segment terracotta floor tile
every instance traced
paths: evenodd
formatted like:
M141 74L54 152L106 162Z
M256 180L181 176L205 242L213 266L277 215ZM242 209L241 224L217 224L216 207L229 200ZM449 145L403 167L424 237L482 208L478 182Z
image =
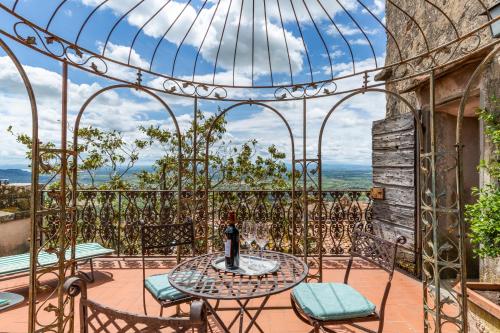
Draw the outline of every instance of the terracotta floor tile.
M89 298L108 306L131 312L143 313L141 281L143 272L134 260L104 260L95 262L95 267L101 267L96 274L96 282L88 286ZM393 281L391 292L388 301L384 333L419 333L423 331L422 290L421 282L396 272ZM265 332L278 333L302 333L309 332L310 327L299 320L291 309L263 310L258 322ZM350 283L357 288L375 303L379 305L383 290L386 273L377 269L367 268L363 264L351 272ZM27 329L27 322L28 312L27 301L19 306L0 313L0 332L13 333L25 333ZM6 291L18 293L28 298L28 276L0 280L0 291ZM334 260L329 258L324 273L324 280L331 282L342 282L345 264L345 260L341 259ZM289 291L270 298L268 305L277 307L290 305ZM147 294L148 314L159 315L159 305ZM166 272L171 263L165 263L161 269L148 269L146 274L151 275ZM347 326L335 327L336 332L342 333L363 332ZM223 311L220 316L227 321L234 316L237 312ZM378 327L376 323L363 324L370 328ZM168 315L172 311L165 311L163 315ZM227 302L224 306L235 305ZM251 332L259 332L254 328ZM119 267L134 267L121 269Z

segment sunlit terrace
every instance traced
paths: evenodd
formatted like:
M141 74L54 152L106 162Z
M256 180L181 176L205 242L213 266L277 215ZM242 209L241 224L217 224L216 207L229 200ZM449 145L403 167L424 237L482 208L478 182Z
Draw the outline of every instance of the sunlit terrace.
M499 69L500 3L495 0L448 1L428 0L251 0L54 0L34 1L0 0L0 215L0 332L280 332L385 332L500 332L499 111Z

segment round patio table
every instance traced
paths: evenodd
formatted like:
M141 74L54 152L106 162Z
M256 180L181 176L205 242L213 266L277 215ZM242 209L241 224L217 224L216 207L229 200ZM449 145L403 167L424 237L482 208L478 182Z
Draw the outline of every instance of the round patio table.
M279 267L275 272L257 276L248 276L216 269L211 265L214 260L221 257L224 253L214 253L196 257L183 262L175 267L169 274L169 281L171 286L184 293L199 298L205 303L216 320L227 333L239 319L239 332L249 332L254 324L262 333L263 331L256 321L271 296L289 290L304 280L308 273L307 265L297 257L287 254L271 251L263 251L263 258L278 261ZM233 319L227 327L216 312L220 302L225 300L237 301L239 308L239 312ZM260 298L260 304L253 315L247 308L249 300ZM245 314L251 320L244 330L243 321ZM256 252L241 251L241 256L247 255L258 256ZM209 300L217 300L215 306L210 305Z

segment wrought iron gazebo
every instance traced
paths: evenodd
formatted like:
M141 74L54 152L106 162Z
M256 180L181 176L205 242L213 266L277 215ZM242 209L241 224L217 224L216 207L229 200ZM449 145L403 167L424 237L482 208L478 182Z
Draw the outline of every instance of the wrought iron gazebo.
M66 275L75 273L74 249L76 241L75 223L78 200L76 152L68 146L68 66L117 82L96 92L82 105L74 126L73 147L77 147L80 121L90 103L107 91L125 88L143 92L159 102L172 119L176 134L180 137L180 129L174 112L162 98L163 94L191 98L195 113L200 99L231 103L219 116L247 105L258 106L277 115L290 134L292 171L290 220L292 253L300 252L311 267L309 280L322 281L322 249L308 246L308 233L318 232L318 244L322 243L324 218L321 208L314 214L307 211L310 187L322 207L323 198L321 173L323 133L333 112L353 97L370 92L388 95L406 105L416 119L420 173L418 186L424 292L425 328L439 333L444 325L453 325L460 332L467 330L465 275L462 159L463 155L462 121L470 87L496 55L498 39L491 38L489 31L495 21L488 13L489 2L482 0L469 1L463 10L478 14L473 21L459 24L451 18L451 5L435 0L387 0L386 5L407 25L407 29L420 46L416 55L408 52L394 28L388 25L375 5L382 1L354 0L229 0L211 1L134 0L128 1L108 0L82 1L86 8L72 15L74 26L61 28L56 22L75 2L66 0L29 2L8 0L0 2L2 16L0 45L15 65L23 80L31 106L33 128L32 165L30 302L29 332L73 330L74 303L64 294L63 285ZM37 102L30 80L7 40L15 42L62 63L61 146L55 149L42 149L39 144ZM439 151L434 128L435 73L476 54L488 53L467 83L458 111L455 148L452 152ZM396 91L385 86L422 78L429 78L430 121L427 130L423 132L417 107ZM311 159L306 150L308 100L341 95L337 103L329 107L318 138L318 155ZM196 138L193 143L194 156L184 156L179 143L176 220L185 218L183 177L197 177L199 170L208 173L208 144L203 159L199 158ZM210 184L207 175L204 187L191 189L197 207L188 209L195 224L198 252L209 251L208 211ZM280 101L302 101L303 137L301 156L296 155L296 142L286 117L280 110ZM451 154L456 161L455 170L456 192L443 194L436 186L440 171L435 160L443 154ZM59 282L54 292L58 295L58 303L37 302L38 279L48 274L54 274ZM48 185L40 183L39 175L41 170L61 180L49 207L39 201L39 194ZM382 61L376 53L385 48L374 35L375 30L384 35L397 56L395 61ZM41 250L58 254L58 264L51 266L41 266L36 259ZM446 241L449 237L438 225L444 217L456 221L451 232L458 235L459 242ZM338 70L334 50L341 50L349 59L348 65ZM440 281L451 272L463 290L458 291ZM436 38L429 33L437 23L447 26L448 33ZM55 315L52 322L43 324L36 319L41 311L50 311ZM56 233L50 234L42 222L50 216L57 224ZM49 157L59 159L61 167L53 171L48 164ZM118 44L128 51L124 57L111 51ZM414 6L424 6L426 15L415 17ZM182 174L181 163L192 165L191 175ZM33 19L32 10L45 12L44 19ZM110 10L113 14L112 21L99 14ZM206 133L200 133L208 140L215 121ZM375 80L378 73L385 73L384 81ZM354 41L350 29L354 29L360 38ZM41 244L37 241L39 233L46 233ZM459 311L447 312L447 306L455 306ZM72 259L64 256L68 249L73 253ZM361 54L369 64L360 65ZM310 175L313 169L318 171L318 177ZM102 30L93 28L94 25L104 26Z

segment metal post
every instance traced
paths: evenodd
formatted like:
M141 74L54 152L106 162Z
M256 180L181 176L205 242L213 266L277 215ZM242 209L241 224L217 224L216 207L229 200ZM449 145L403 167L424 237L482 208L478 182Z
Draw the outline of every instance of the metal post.
M439 236L437 209L436 184L436 158L437 150L436 143L435 120L435 80L434 71L430 71L430 101L429 99L430 112L429 131L430 135L430 150L431 154L430 158L431 166L431 190L432 194L431 199L432 210L431 214L432 227L433 259L433 279L435 295L434 296L435 303L434 320L435 325L434 332L439 333L441 332L441 318L440 314L441 308L441 300L439 270L439 255L437 250L439 247L438 234ZM428 289L423 291L427 293Z
M304 258L307 265L308 263L308 256L309 252L308 243L308 210L307 175L307 139L307 125L306 104L306 100L304 97L303 102L303 136L302 169L302 174L303 190L302 188L303 196L303 214L304 236Z
M64 318L65 314L64 307L65 292L63 287L64 283L66 266L65 247L67 217L67 201L66 196L67 190L67 186L66 182L67 178L67 122L67 94L68 66L65 60L62 67L62 94L61 117L61 161L60 184L59 211L58 248L58 309L57 314L58 320L57 325L59 333L64 331Z
M32 86L26 73L20 62L12 51L2 39L0 39L0 48L4 50L8 57L11 59L22 79L26 89L29 98L32 116L32 143L31 148L32 160L31 171L32 169L31 180L30 213L30 264L29 287L29 292L28 331L31 333L35 331L36 321L36 297L37 279L36 275L37 269L37 255L39 246L37 222L38 220L38 212L41 202L39 199L39 151L38 128L38 116L35 95Z
M419 120L415 119L415 132L414 136L415 144L415 153L414 157L415 165L415 185L417 190L415 192L415 210L416 216L414 233L415 231L414 257L415 267L414 274L422 279L421 257L422 255L422 236L421 213L421 194L419 190L421 186L420 167L421 156L419 155L422 153L421 148L421 143L424 139L420 137L420 133L417 129L417 126L422 123L422 110L418 110Z

